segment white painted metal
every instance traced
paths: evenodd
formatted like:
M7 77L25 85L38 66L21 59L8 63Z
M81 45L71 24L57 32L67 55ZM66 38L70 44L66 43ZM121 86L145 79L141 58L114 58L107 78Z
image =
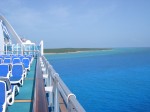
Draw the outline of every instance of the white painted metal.
M17 43L22 44L22 42L20 38L13 28L9 23L4 17L0 15L0 20L2 20L7 28L7 29L9 32L13 37L14 38L15 38Z
M43 39L40 43L41 50L40 48L41 52L40 50L41 56L43 56L44 47L43 49L44 46Z
M7 53L7 44L5 45L6 47L6 55Z
M2 26L2 19L0 22L0 54L4 54L3 50L4 52L4 38Z
M59 112L59 103L58 90L58 83L59 82L55 81L55 85L54 96L54 112Z
M83 108L77 100L75 95L72 93L71 92L59 76L58 72L57 74L56 72L46 59L43 55L42 58L40 58L46 69L48 69L48 73L47 71L48 77L48 84L45 86L50 87L48 86L53 87L52 92L49 93L49 95L48 99L51 99L47 101L50 101L48 102L52 109L53 108L54 108L54 112L58 112L60 111L59 102L59 95L57 94L61 94L62 97L64 101L67 106L66 105L67 111L68 112L85 112L84 108ZM54 102L53 100L54 98Z
M46 86L45 89L46 92L52 92L53 90L53 86Z

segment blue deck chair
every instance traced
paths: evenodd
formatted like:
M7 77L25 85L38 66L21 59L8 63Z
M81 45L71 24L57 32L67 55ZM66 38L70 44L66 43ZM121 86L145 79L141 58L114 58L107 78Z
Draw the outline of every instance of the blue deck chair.
M9 55L5 55L4 58L11 58L11 56Z
M23 56L20 54L18 54L18 57Z
M30 62L30 65L32 63L33 59L34 58L30 55L27 55L26 58L28 58Z
M30 71L30 62L28 58L23 58L22 62L24 65L25 70L26 68L26 71Z
M25 76L25 73L23 65L21 63L19 64L13 64L12 69L12 77L11 75L10 80L11 84L22 86L23 84L23 80Z
M1 57L0 59L0 64L4 63L3 62L3 59Z
M22 63L23 58L25 58L25 56L19 56L19 57Z
M14 58L12 64L18 64L18 63L22 64L22 61L21 63L20 58ZM24 77L26 77L26 76L27 72L26 74L27 71L24 66L24 65L23 63L24 73Z
M11 58L4 58L4 63L11 64Z
M3 59L3 57L4 56L0 55L0 58Z
M14 58L12 62L12 64L21 63L21 62L20 58Z
M0 81L0 112L5 112L6 111L7 103L7 98L6 87L6 83L4 81Z
M11 85L10 80L8 78L0 77L0 81L4 81L6 84L6 89L7 99L7 103L8 105L12 105L14 102L15 97L19 92L19 87L16 85Z
M9 78L11 74L11 72L10 65L8 64L0 64L0 76L3 77Z
M12 57L12 62L14 58L18 58L18 56L14 55Z

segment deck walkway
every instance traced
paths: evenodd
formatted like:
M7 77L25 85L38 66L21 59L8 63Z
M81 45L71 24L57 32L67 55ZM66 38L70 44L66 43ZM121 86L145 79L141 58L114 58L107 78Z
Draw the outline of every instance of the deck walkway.
M27 76L24 81L24 84L21 88L20 86L20 91L18 95L15 97L15 101L13 105L12 106L8 106L8 107L7 111L10 112L32 112L33 106L34 90L35 77L36 73L35 75L36 70L35 72L36 66L36 60L35 58L31 65L31 68L27 75ZM60 108L60 112L66 112L67 110L64 102L63 99L59 93L59 100Z
M35 71L36 63L36 59L34 59L31 65L31 67L30 71L29 71L27 76L24 81L24 84L21 88L20 86L20 90L19 94L15 97L15 102L12 106L8 106L8 112L32 112L33 102L32 104L33 99L34 91Z

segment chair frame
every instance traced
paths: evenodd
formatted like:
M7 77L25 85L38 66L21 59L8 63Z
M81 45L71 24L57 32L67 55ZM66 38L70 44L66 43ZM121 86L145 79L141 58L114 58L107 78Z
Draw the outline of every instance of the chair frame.
M14 76L15 78L15 73L14 75L13 73L13 68L15 65L19 65L22 66L22 76L21 74L22 78L21 76L20 80L15 81L11 81L11 78L10 80L11 84L17 85L20 84L18 85L23 86L24 77L26 76L26 73L22 64L23 63L19 63L17 64L13 64L12 67L12 76L13 78L13 74Z
M2 112L5 112L6 111L7 103L7 96L6 89L7 91L6 87L6 83L5 82L0 80L0 83L4 83L5 87L5 94L4 98L5 96L5 101L2 106Z

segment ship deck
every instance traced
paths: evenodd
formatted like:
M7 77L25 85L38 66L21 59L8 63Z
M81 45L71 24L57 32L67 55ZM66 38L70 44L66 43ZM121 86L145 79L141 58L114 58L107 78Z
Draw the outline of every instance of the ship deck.
M15 97L15 101L13 105L12 106L8 106L8 112L32 112L33 110L33 106L34 92L35 78L36 72L35 74L36 70L36 59L34 59L31 65L31 67L30 72L29 70L27 76L24 81L24 84L21 88L20 86L20 90L19 94ZM65 106L65 104L63 100L63 99L59 93L59 100L60 108L60 112L66 112L67 110ZM51 111L50 108L49 111Z
M2 64L5 63L9 64L9 70L6 71L10 73L13 71L11 71L11 67L15 66L11 63L15 60L12 59L17 58L18 58L19 55L20 61L16 62L19 63L22 61L22 58L28 58L31 62L31 58L32 56L35 58L32 63L29 71L25 79L21 78L18 83L18 79L12 82L13 85L15 81L19 85L24 85L21 87L19 87L20 91L19 94L14 97L15 91L14 87L12 92L12 90L6 91L8 88L4 87L5 91L3 91L5 95L3 98L6 99L4 103L3 101L0 109L2 109L11 112L49 112L53 111L58 112L58 111L62 112L71 111L81 112L85 112L84 108L81 105L76 98L76 97L69 89L49 62L44 56L44 44L42 40L39 45L37 45L29 40L23 39L21 39L10 24L4 17L0 15L0 24L1 24L0 28L1 42L0 40L1 45L0 50L1 59L0 59ZM10 83L9 79L11 75L12 74L7 74L9 75L7 81L4 81L4 76L3 78L3 73L1 78L2 78L1 82L5 85L10 87L11 89L11 85L6 83ZM16 44L11 42L11 38L15 41L16 39ZM10 40L5 37L9 37L10 32L11 36ZM20 71L18 71L18 73L15 78L16 78ZM8 58L7 61L3 59ZM16 69L15 67L14 71L17 72ZM23 80L24 84L21 84ZM5 39L7 39L8 40L6 42ZM7 106L10 104L12 106ZM15 76L14 73L12 76ZM32 55L31 57L29 56ZM25 61L24 64L25 66ZM18 92L17 90L16 93Z
M35 80L33 79L35 79L36 59L34 59L31 65L30 71L28 72L27 76L24 81L24 84L21 88L20 86L20 91L18 95L15 97L15 101L13 105L12 106L8 106L8 111L11 112L31 112L33 108L33 105L34 85Z

